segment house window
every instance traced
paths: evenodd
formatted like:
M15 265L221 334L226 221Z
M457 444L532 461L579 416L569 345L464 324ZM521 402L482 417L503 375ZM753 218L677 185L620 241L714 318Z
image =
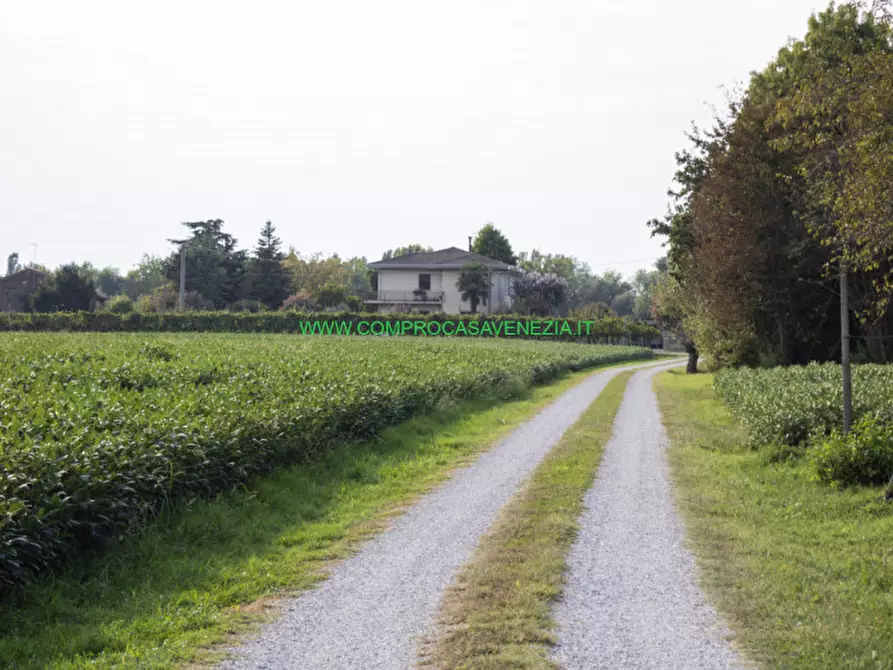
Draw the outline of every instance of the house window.
M419 274L419 290L430 290L431 286L431 274Z

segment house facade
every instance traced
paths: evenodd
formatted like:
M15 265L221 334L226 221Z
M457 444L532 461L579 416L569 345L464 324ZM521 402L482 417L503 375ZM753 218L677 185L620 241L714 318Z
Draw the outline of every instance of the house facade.
M485 305L482 301L478 306L477 313L489 314L505 312L511 308L511 298L509 294L513 268L507 264L478 254L453 247L427 253L411 254L368 264L370 268L377 271L378 282L377 291L364 302L371 311L401 313L424 313L440 312L451 314L471 313L471 303L461 299L461 293L456 286L461 268L470 263L476 263L486 266L490 272L490 293Z
M0 279L0 312L6 313L24 311L29 296L35 292L45 276L44 273L32 268L25 268Z

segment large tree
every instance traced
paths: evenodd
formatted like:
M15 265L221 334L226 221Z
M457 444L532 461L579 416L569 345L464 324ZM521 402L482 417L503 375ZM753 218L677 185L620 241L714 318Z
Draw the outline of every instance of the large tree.
M477 232L471 247L471 251L482 255L492 259L500 261L509 265L515 265L516 261L511 245L506 237L492 223L488 223Z
M285 255L281 250L281 241L275 234L275 227L271 221L267 221L261 230L257 245L252 256L248 261L246 271L246 280L249 297L262 303L269 308L278 308L289 294L289 273L283 265Z
M191 233L189 237L179 240L169 240L179 247L168 259L166 266L168 279L179 285L180 248L186 246L186 291L195 292L211 302L218 308L222 308L243 298L243 286L247 253L237 249L237 240L227 233L223 232L223 220L211 219L206 221L188 222L182 223Z

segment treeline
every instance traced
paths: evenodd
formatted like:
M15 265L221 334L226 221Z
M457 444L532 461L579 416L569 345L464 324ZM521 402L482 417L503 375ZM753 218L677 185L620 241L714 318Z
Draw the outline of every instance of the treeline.
M745 91L729 100L727 111L709 130L694 129L688 136L691 145L677 154L678 167L668 216L648 222L654 234L668 237L670 273L655 290L655 308L660 320L684 338L694 361L700 352L716 364L789 364L838 359L840 352L840 279L845 275L849 287L851 328L855 337L856 360L887 362L893 353L893 318L889 305L893 289L893 44L888 3L878 1L870 8L849 2L812 16L805 37L784 47L765 69L752 75Z
M369 269L366 257L342 259L337 255L325 257L321 254L301 255L292 246L286 253L271 221L264 225L253 250L240 249L237 240L225 231L222 219L183 223L188 234L182 239L170 240L174 248L167 257L145 256L137 266L123 275L114 267L98 268L89 263L70 263L54 271L37 267L48 274L39 291L29 297L25 307L30 312L85 311L99 309L121 314L136 312L144 314L175 312L178 308L181 249L185 254L185 308L190 311L242 311L257 312L277 310L362 312L364 303L377 288L377 274ZM631 280L612 270L599 274L572 256L534 251L515 254L507 237L490 223L479 229L472 243L472 251L517 267L520 271L513 287L513 311L520 314L598 319L610 315L645 320L650 319L651 293L665 264L650 271L640 269ZM434 250L416 243L384 251L382 259ZM473 292L482 304L487 291L479 282L471 281L461 290ZM8 258L7 275L20 269L17 253Z
M530 323L543 321L537 317L465 315L459 317L440 313L420 315L336 313L303 313L294 311L254 313L238 312L132 313L123 315L107 312L85 312L15 313L0 316L0 331L113 332L225 332L306 334L315 329L314 334L329 333L324 324L350 324L350 334L357 334L359 322L393 324L408 320L430 323L463 323L466 331L484 337L505 337L557 341L648 346L660 333L655 327L617 317L604 317L589 324L588 328L576 319L561 320L557 325L568 324L565 328L531 329ZM509 321L522 324L507 330L501 323ZM522 332L539 332L539 335L523 335ZM345 331L332 327L331 334Z

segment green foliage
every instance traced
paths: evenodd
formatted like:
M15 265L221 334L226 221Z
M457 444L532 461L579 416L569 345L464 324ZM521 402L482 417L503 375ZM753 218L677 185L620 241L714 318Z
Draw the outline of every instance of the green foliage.
M122 284L122 289L131 299L136 300L141 296L154 290L166 284L167 280L165 275L166 271L165 260L158 256L144 254L140 262L123 277Z
M514 254L511 245L506 237L491 223L487 223L477 233L472 243L471 250L473 252L510 265L515 265L517 259Z
M135 305L132 299L128 295L116 295L107 301L104 306L105 311L117 314L129 314L135 310Z
M289 294L289 275L282 263L286 256L281 251L281 241L275 234L275 228L271 221L267 221L263 227L254 254L247 263L246 274L247 293L249 298L260 302L269 308L278 308Z
M412 338L311 338L210 335L191 336L7 334L0 341L0 405L8 409L0 437L0 585L10 589L73 555L100 549L108 542L129 533L165 507L216 494L284 464L308 461L336 444L370 438L383 429L447 400L472 397L504 386L529 385L549 380L567 370L652 356L650 349L548 343Z
M182 223L191 232L190 237L180 240L170 240L179 247L166 261L166 274L168 279L179 287L180 265L180 247L185 244L186 252L186 290L200 295L218 308L223 308L243 297L242 293L245 274L247 255L245 251L236 249L237 240L223 230L224 221L219 219Z
M171 282L155 289L149 293L141 296L136 302L136 311L145 314L155 313L160 314L175 312L178 308L179 292L177 286ZM184 297L186 310L210 310L214 308L214 304L195 291L186 291Z
M819 479L828 484L845 486L858 484L871 485L886 484L893 476L893 426L883 423L872 417L865 417L854 425L850 433L845 435L836 429L812 449L812 458Z
M30 296L29 301L30 310L37 312L49 312L89 310L93 308L96 298L96 288L92 279L88 276L76 264L72 263L61 267L54 273L43 281L37 291Z
M417 243L413 243L408 245L399 247L385 251L382 256L382 260L386 260L400 256L421 253L429 253L434 251L433 247L421 245Z
M812 436L818 438L832 433L843 422L841 370L839 365L831 363L823 364L813 363L806 366L763 369L744 368L723 370L715 376L715 386L719 396L728 406L731 414L744 425L756 446L777 443L794 446L807 443ZM893 422L893 366L875 365L855 365L853 369L853 418L870 417L886 422Z
M323 308L327 308L336 307L345 303L346 298L348 294L349 289L346 285L334 283L330 281L323 285L315 295L316 302Z
M479 303L487 304L490 288L490 272L488 267L479 263L469 263L461 267L456 284L457 289L461 292L461 300L469 302L473 314L477 312L477 307Z

